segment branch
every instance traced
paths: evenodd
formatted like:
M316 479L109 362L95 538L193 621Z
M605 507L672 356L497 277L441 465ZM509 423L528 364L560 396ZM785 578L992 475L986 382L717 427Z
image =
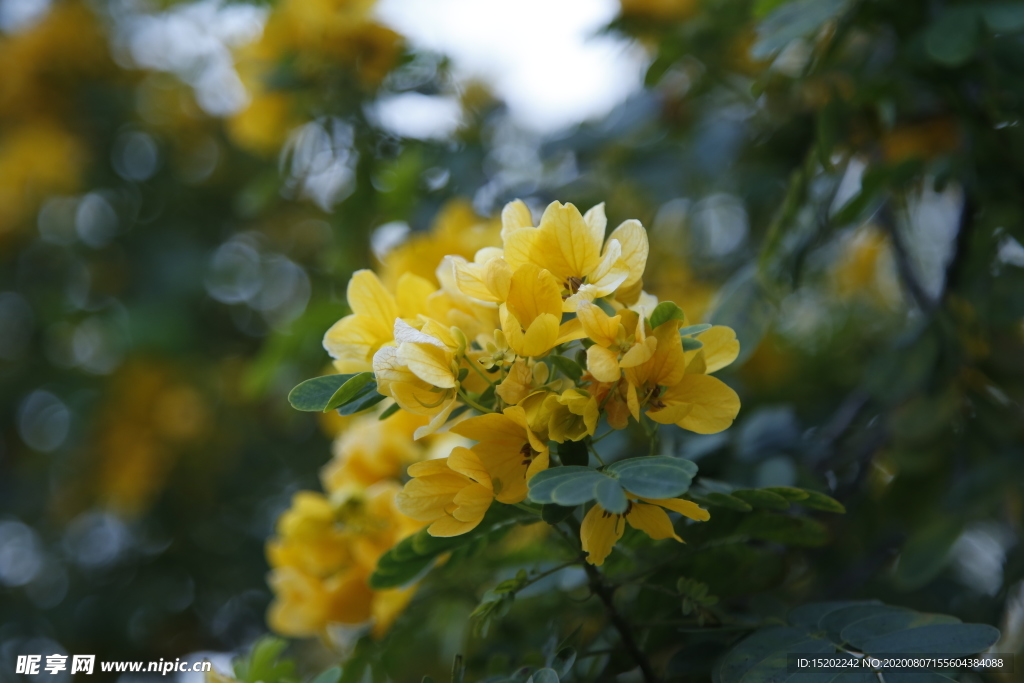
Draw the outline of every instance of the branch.
M589 584L592 591L603 603L609 619L618 631L624 647L638 665L646 683L657 683L658 679L649 660L637 643L632 634L632 629L628 623L615 607L613 598L614 590L608 586L599 570L589 563L585 563L584 568L590 580Z

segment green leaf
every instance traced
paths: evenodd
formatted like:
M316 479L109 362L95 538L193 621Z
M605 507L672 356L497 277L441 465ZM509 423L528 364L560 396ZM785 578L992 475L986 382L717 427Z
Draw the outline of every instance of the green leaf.
M722 507L740 512L751 512L753 509L751 505L744 501L731 495L719 492L712 492L699 495L691 494L695 502L712 507Z
M256 641L248 655L235 660L234 664L235 678L246 683L282 683L295 680L295 666L293 661L287 659L283 660L279 659L288 644L285 640L271 636L265 636Z
M1024 5L1018 2L1013 3L1006 2L990 4L979 8L986 24L993 32L1002 33L1013 33L1024 30Z
M789 501L782 496L765 489L747 489L733 491L732 496L740 499L756 508L775 510L783 511L789 508Z
M873 600L865 601L837 601L812 603L796 607L788 613L787 620L790 624L813 631L821 629L821 622L825 617L834 612L848 607L862 605L881 605L881 601Z
M626 512L628 502L625 494L619 482L610 478L606 478L599 482L595 490L596 499L603 509L614 514L621 514Z
M433 537L424 529L404 539L380 558L376 568L369 580L370 587L376 590L403 586L417 578L431 567L438 556L468 545L476 540L515 524L533 522L538 519L535 515L511 505L493 504L478 527L465 534L453 537Z
M378 420L382 421L386 419L400 410L400 404L394 403L386 409L379 415Z
M964 64L973 57L978 45L980 34L979 19L980 15L975 7L958 6L945 8L939 16L927 29L925 35L925 48L928 55L933 61L948 67L956 67Z
M352 402L363 388L369 383L374 381L374 373L368 371L355 374L341 386L337 390L330 398L327 405L324 410L329 410L337 408Z
M815 520L804 517L796 517L765 512L756 512L742 521L738 528L738 532L760 540L774 542L792 546L811 547L824 545L828 540L828 535L825 527Z
M862 647L866 653L889 654L908 654L912 653L931 654L956 654L971 655L979 653L991 647L1000 637L1000 630L986 624L948 624L928 624L921 627L884 635L864 642Z
M751 49L751 55L758 60L762 60L785 47L798 38L809 37L818 32L826 22L836 18L846 8L847 0L797 0L785 4L777 8L766 17L757 28L757 39Z
M338 375L329 375L306 380L292 389L288 396L289 403L297 410L312 412L321 412L325 411L332 397L344 384L353 378L356 374L342 374Z
M543 505L542 510L542 519L549 524L555 525L569 518L575 510L575 506L563 506L551 503Z
M836 648L830 643L812 636L802 629L787 627L771 627L760 631L748 637L726 654L721 661L714 677L715 683L767 683L773 680L786 681L787 655L791 653L822 654L835 652Z
M558 445L557 452L562 465L571 466L587 466L589 461L589 453L586 444L581 441L566 441Z
M548 663L548 667L556 672L561 677L567 676L576 660L577 654L575 649L571 647L562 647Z
M799 503L808 508L829 512L840 513L846 513L845 507L833 498L825 494L816 491L805 489L800 489L807 494L807 498L798 499Z
M684 459L667 456L645 456L618 461L607 468L609 473L614 474L625 489L631 493L644 498L671 498L679 496L687 491L698 469L696 464Z
M577 383L582 378L584 371L580 365L573 360L564 356L556 355L551 355L549 358L554 366L565 376Z
M703 348L703 344L700 340L689 337L682 337L681 341L682 343L682 347L684 351L694 351Z
M608 477L595 469L581 466L562 466L539 472L529 480L529 499L534 502L543 504L554 503L567 506L575 506L594 499L597 485Z
M557 672L549 668L545 668L537 671L529 678L527 683L559 683L559 676Z
M894 636L900 632L915 629L926 625L960 623L958 619L952 616L920 613L906 609L897 609L888 613L878 614L861 619L842 628L839 634L839 639L863 651L864 645L871 640L885 636Z
M953 545L959 537L963 528L961 520L951 517L938 517L915 532L908 540L901 551L894 578L901 587L914 589L925 585L937 576L945 566Z
M376 393L376 383L374 382L364 387L354 401L338 409L338 413L343 416L356 414L368 409L376 405L388 397L382 394Z
M342 671L340 667L335 666L324 671L312 679L309 683L339 683L341 677Z
M651 314L650 321L652 328L656 328L668 321L674 320L685 321L685 314L681 308L673 302L669 301L663 301L657 305Z
M808 491L793 487L768 487L761 490L769 491L776 494L792 502L798 502L807 499L810 495Z
M698 335L710 329L712 325L705 323L692 325L684 327L679 330L680 335L684 337Z

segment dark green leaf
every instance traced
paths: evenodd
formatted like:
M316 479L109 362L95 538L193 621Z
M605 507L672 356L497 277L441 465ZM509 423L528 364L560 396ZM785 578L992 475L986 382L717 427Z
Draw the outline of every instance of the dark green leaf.
M338 409L338 413L343 416L355 414L368 409L376 405L388 397L382 394L376 393L376 383L373 383L363 388L356 400Z
M571 647L563 647L557 651L553 658L548 664L549 668L553 669L560 677L564 677L568 675L576 659L577 655L576 650Z
M563 506L551 503L543 505L542 510L542 519L549 524L554 525L559 523L569 518L575 510L575 506Z
M623 487L632 494L647 498L671 498L679 496L688 490L693 477L698 471L697 465L690 461L668 456L646 456L621 460L608 467L608 472L615 475Z
M528 679L528 683L559 683L559 676L553 669L545 668L537 671Z
M979 21L980 15L976 8L959 6L945 8L936 20L928 28L925 35L925 48L930 58L937 63L951 67L959 66L967 62L975 53L979 40Z
M806 498L798 499L799 503L808 508L830 512L839 513L846 513L845 507L839 502L827 495L813 490L803 489L807 496Z
M770 13L757 28L757 39L751 49L751 54L755 59L762 60L785 47L795 39L813 36L826 22L835 18L842 12L846 5L846 0L797 0L782 5Z
M311 680L310 683L339 683L341 677L342 671L340 667L335 666L326 670Z
M880 636L863 642L864 652L883 654L957 654L972 655L982 652L999 640L1000 631L994 627L984 624L959 624L932 624L913 629Z
M699 495L693 494L691 496L695 502L712 507L722 507L741 512L749 512L753 510L752 506L744 501L731 495L718 492L711 492Z
M297 410L313 412L321 412L325 410L337 390L356 375L354 374L342 374L340 375L329 375L306 380L292 389L288 396L289 403Z
M809 492L805 490L793 487L768 487L762 490L771 492L783 497L787 500L797 502L805 500L809 497Z
M795 546L805 546L810 547L823 545L829 540L825 527L815 520L803 517L796 517L765 512L757 512L746 518L738 527L739 532L757 539Z
M784 497L765 489L747 489L733 491L731 495L742 500L755 508L775 510L785 510L789 508L789 501Z
M589 453L586 444L581 441L566 441L558 445L557 452L562 465L571 466L587 466L589 461Z
M985 5L980 10L986 24L993 32L1002 33L1014 33L1024 29L1024 5L1018 2L1004 2Z

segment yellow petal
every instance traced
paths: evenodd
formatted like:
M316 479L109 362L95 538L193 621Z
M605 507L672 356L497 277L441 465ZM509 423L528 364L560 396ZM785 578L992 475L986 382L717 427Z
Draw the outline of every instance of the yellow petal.
M616 353L606 348L595 344L587 350L587 369L594 378L601 382L615 382L620 378L621 372Z
M527 470L526 477L527 481L539 472L546 470L550 464L550 455L549 450L545 447L534 458Z
M495 392L503 401L511 406L515 406L528 396L532 387L533 372L523 361L517 360L509 369L507 376L496 388Z
M585 516L581 526L581 537L582 549L588 553L587 560L590 564L597 566L602 565L615 544L624 533L625 523L622 516L608 513L596 503Z
M528 207L522 200L516 199L506 204L503 208L501 215L501 220L502 224L501 233L503 240L509 232L510 233L524 227L532 227L533 225L531 213Z
M407 271L399 277L396 287L396 300L400 317L411 318L427 312L427 298L438 289L429 281L424 278Z
M739 398L734 390L717 378L706 375L686 375L682 382L666 392L663 397L666 404L676 402L693 404L693 409L683 419L677 422L680 427L701 434L710 434L722 431L730 426L738 413L740 406Z
M411 600L415 593L417 587L398 589L391 589L375 592L371 608L373 623L372 633L375 638L382 638L387 632Z
M347 298L349 306L354 313L368 316L391 324L398 316L398 309L395 299L386 289L373 271L366 269L355 272L349 282L347 289Z
M323 347L333 358L350 361L357 361L365 366L380 347L392 339L393 322L389 322L373 317L355 314L344 317L329 328L323 339Z
M561 280L571 277L585 278L600 264L603 236L596 238L577 208L571 202L564 205L553 201L545 210L538 229L541 233L534 256L538 257L538 262L546 266Z
M465 447L456 447L452 451L448 459L448 465L454 471L464 475L485 486L490 488L491 482L490 475L475 452Z
M440 474L445 474L451 472L446 458L437 458L418 462L408 465L407 474L411 477L421 477Z
M692 374L706 374L707 368L703 349L698 349L694 354L687 362L685 373L689 375Z
M688 403L673 403L657 410L649 410L647 414L653 421L662 424L676 424L691 413L693 409L693 405Z
M474 522L479 523L489 508L494 498L492 491L488 487L475 483L462 489L455 497L453 501L457 506L451 515L457 520L463 522Z
M453 370L453 357L451 352L446 349L431 344L406 342L400 345L398 349L398 359L408 367L411 372L421 379L434 387L447 388L453 388L458 384L457 377Z
M539 357L544 355L554 347L558 341L559 331L558 317L545 313L536 318L526 331L523 342L522 355L533 357Z
M676 498L670 499L656 499L640 498L640 500L663 507L697 521L706 521L710 519L710 513L691 501Z
M678 541L683 541L675 532L671 521L667 514L659 507L642 503L634 502L626 515L627 522L634 528L643 531L654 540L672 538Z
M446 509L451 503L457 493L472 482L464 476L449 470L450 472L415 478L406 483L403 489L395 498L396 507L403 514L419 521L432 521L446 514Z
M556 327L561 318L562 308L561 289L558 282L551 273L533 264L525 264L516 269L511 277L506 305L508 309L517 319L524 329L528 328L537 317L543 314L556 316Z
M622 319L621 315L611 316L607 315L600 307L585 300L578 303L576 310L576 314L587 336L597 344L604 347L612 346L616 341L619 326Z
M470 263L461 257L453 256L451 260L458 289L465 295L481 301L495 303L501 300L491 290L485 281L485 266L477 263Z
M657 338L652 336L647 338L641 343L636 344L629 349L623 356L620 362L620 366L624 368L633 367L647 361L652 358L657 348Z
M640 222L631 218L619 225L609 236L609 240L616 239L622 246L621 260L625 265L628 271L628 275L621 287L630 287L640 280L645 270L649 251L648 235Z
M446 516L438 519L428 527L428 532L431 536L438 537L451 537L461 535L470 531L480 524L480 519L467 522L458 520L451 516Z
M588 284L594 288L594 294L595 298L607 296L613 293L625 280L629 273L625 265L621 260L621 246L617 240L611 239L606 245L601 259L592 272L588 274Z
M627 388L626 393L627 403L630 413L638 423L640 419L640 409L636 387L631 383L627 383Z
M732 363L739 356L740 346L735 333L731 328L724 326L714 326L697 337L704 344L703 349L707 368L705 373L710 374Z
M475 441L481 442L500 439L521 440L525 442L526 438L526 430L515 421L503 414L493 413L469 418L451 427L451 432Z
M511 280L513 272L512 268L504 258L493 258L485 262L483 276L485 284L494 295L498 301L505 301L508 297L511 284Z
M574 318L574 319L567 321L559 326L557 339L556 340L556 345L583 338L586 336L585 332L579 320Z
M605 211L605 204L602 202L590 208L584 215L583 218L590 232L591 238L603 243L607 225L607 219Z
M503 234L504 254L505 259L513 269L532 262L533 254L540 239L541 233L539 229L525 227Z
M456 395L453 391L448 401L442 405L439 411L432 416L428 424L417 428L413 435L414 440L418 440L435 432L444 425L452 411L459 405Z

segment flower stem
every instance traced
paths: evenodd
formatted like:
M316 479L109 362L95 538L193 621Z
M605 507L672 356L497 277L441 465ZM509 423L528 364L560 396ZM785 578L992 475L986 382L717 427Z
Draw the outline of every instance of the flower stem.
M460 389L458 396L468 405L480 412L484 414L495 412L492 410L484 407L475 401L469 398L466 392Z

